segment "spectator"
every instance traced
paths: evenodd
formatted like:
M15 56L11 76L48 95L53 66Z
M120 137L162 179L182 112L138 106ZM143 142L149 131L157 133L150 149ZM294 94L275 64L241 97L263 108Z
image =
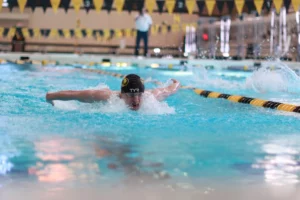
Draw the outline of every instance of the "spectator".
M14 38L13 36L12 41L12 52L24 52L25 50L25 39L22 33L18 30L15 32Z
M138 56L139 54L140 40L143 39L144 45L144 56L147 56L148 52L148 39L151 29L152 22L152 18L147 14L145 9L143 7L143 9L139 11L139 14L135 19L137 34L136 38L135 55Z

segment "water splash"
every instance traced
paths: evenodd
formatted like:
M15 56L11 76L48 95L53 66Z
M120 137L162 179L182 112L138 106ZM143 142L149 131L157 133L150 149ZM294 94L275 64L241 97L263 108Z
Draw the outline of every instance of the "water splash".
M275 92L296 93L300 93L300 79L295 72L286 65L284 63L278 62L269 62L265 64L262 67L256 71L254 71L252 75L246 79L246 84L245 82L246 87L254 90L260 93Z
M107 113L118 113L129 112L130 110L123 100L119 98L118 94L113 94L111 98L106 101L89 104L87 103L81 103L74 101L53 101L56 108L64 110L73 111L77 110L81 112L87 112L94 113L92 112ZM163 114L175 114L175 108L171 107L165 102L161 102L156 99L150 92L145 92L142 98L142 103L140 108L139 113L146 114L154 114L158 115ZM99 89L108 88L103 82L94 88L88 88L95 90Z
M19 154L18 150L14 147L9 138L2 134L1 138L0 139L0 175L4 175L10 172L14 166L12 162L9 160Z
M54 101L54 104L56 108L64 110L72 111L76 111L93 113L97 112L98 113L113 113L124 112L129 111L129 110L124 101L120 99L117 95L112 95L111 98L104 102L88 103L82 103L74 101Z
M174 108L169 106L166 102L160 102L149 92L145 92L145 93L142 98L143 102L139 111L140 113L147 114L173 114L175 113L175 109Z
M12 170L13 165L14 164L10 163L8 157L4 155L0 155L0 175L3 175L7 173Z
M208 70L203 67L198 67L200 68L194 68L192 69L193 73L193 78L191 81L191 85L195 85L196 87L200 85L201 85L201 88L206 87L220 88L227 89L243 89L243 84L230 80L225 80L221 78L215 77L209 74Z

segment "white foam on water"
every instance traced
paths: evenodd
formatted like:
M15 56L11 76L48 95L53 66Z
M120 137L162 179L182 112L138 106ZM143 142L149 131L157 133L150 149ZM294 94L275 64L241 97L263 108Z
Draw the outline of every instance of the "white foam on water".
M156 115L163 114L174 114L175 112L175 108L169 106L166 102L162 101L163 102L158 101L150 92L145 92L142 98L143 103L141 105L141 109L140 107L139 113L148 114L158 114Z
M236 82L231 80L232 81L222 79L222 78L211 77L208 72L204 67L201 67L197 68L193 68L193 79L191 84L199 87L200 84L202 88L205 87L213 87L227 89L243 89L244 87L245 86L241 83Z
M89 112L91 113L95 112L104 113L110 113L125 112L129 110L124 101L121 99L116 95L112 95L111 98L104 102L88 103L82 103L74 101L54 101L54 104L56 108L64 110L73 111L78 110L76 111L85 112Z
M9 162L8 157L9 156L4 155L0 155L0 175L3 175L9 172L9 170L10 172L13 166L13 164Z
M242 83L230 80L224 80L221 78L212 77L207 70L203 67L193 68L193 78L190 82L190 85L194 85L201 88L213 87L217 88L228 89L252 90L258 93L267 93L278 92L290 94L300 94L300 77L291 69L286 65L279 61L275 62L268 62L263 64L262 67L252 73L252 75L246 78L246 81Z
M14 147L9 138L6 138L5 135L2 135L0 139L0 175L4 175L10 172L13 167L13 165L10 161L10 157L11 158L15 157L19 153L17 149Z
M252 75L246 79L246 80L245 84L246 88L252 89L257 92L262 93L274 92L295 93L300 93L300 79L294 71L292 70L286 65L280 62L269 62L265 64L262 67L256 71L254 71Z

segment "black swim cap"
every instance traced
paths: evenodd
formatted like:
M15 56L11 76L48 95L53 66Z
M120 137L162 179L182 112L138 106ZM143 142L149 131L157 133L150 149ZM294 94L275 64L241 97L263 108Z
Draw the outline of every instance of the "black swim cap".
M134 74L130 74L126 76L122 81L121 89L121 93L143 93L144 91L144 85L142 80L138 75Z

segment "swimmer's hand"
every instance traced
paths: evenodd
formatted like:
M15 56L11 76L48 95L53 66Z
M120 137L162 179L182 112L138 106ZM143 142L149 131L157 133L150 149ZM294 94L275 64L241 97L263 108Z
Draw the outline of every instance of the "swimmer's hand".
M158 88L151 91L152 93L156 98L156 99L161 100L162 100L171 95L175 93L179 90L180 86L180 82L174 79L171 79L173 83L172 83L168 86L164 88Z
M52 99L51 98L49 93L47 93L46 96L46 101L52 105L53 107L54 105L54 103Z
M51 100L47 101L49 100L46 101L51 104L53 106L54 106L54 102Z
M175 79L171 79L173 82L173 84L179 84L180 86L180 82Z

